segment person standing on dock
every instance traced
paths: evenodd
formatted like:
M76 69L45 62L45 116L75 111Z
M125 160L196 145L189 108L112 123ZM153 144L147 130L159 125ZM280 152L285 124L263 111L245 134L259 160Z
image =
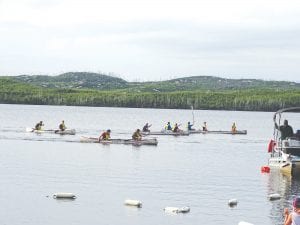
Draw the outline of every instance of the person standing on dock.
M284 221L284 225L300 225L300 197L296 197L293 202L293 210L290 214L288 208L285 208L284 210L284 214L285 218Z
M279 127L276 122L275 124L275 128L281 132L281 140L284 140L288 138L288 137L292 137L294 136L293 129L288 123L288 120L284 120L284 124Z

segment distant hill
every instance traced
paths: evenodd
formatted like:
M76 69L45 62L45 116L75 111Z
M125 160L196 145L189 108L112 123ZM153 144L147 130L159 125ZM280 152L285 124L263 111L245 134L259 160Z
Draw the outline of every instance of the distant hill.
M159 92L182 91L187 91L208 90L212 91L223 90L231 90L254 89L275 89L273 90L282 89L300 89L300 83L293 82L279 81L267 81L255 79L227 79L218 77L210 76L197 76L195 77L187 77L158 82L149 82L143 83L138 87L143 91L149 91L153 90Z
M32 76L28 75L24 75L12 77L14 80L38 86L50 88L58 88L79 89L96 89L100 90L115 89L125 88L128 86L127 82L123 79L101 74L96 73L80 72L68 72L70 73L65 73L57 76L37 75Z
M256 79L228 79L211 76L199 76L178 78L164 81L150 82L128 82L123 79L102 74L83 72L69 72L57 76L37 75L32 76L26 75L16 76L11 78L19 82L26 83L40 87L72 89L91 89L102 90L123 89L127 89L131 92L161 92L184 91L211 90L211 91L222 90L231 90L254 89L299 89L300 87L300 83L281 81L268 81Z
M122 79L101 74L91 73L67 73L57 76L48 76L44 75L32 76L25 75L14 77L0 77L0 104L23 104L46 105L66 105L89 106L116 107L168 108L190 109L192 105L194 109L233 110L266 111L276 111L281 108L300 106L300 88L299 83L279 81L267 81L251 79L227 79L209 76L187 77L157 82L128 82Z

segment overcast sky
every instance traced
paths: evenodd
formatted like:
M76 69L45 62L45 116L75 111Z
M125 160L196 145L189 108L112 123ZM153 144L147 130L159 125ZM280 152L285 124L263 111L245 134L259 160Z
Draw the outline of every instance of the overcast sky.
M229 78L256 78L268 80L283 80L300 81L300 0L294 0L112 0L0 0L0 75L41 74L57 75L64 72L75 71L82 71L110 73L130 81L164 80L177 77L207 75L211 75Z

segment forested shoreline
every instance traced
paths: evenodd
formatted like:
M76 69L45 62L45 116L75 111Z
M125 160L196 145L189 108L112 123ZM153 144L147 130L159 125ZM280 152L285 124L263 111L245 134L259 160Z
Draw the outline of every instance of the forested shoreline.
M226 110L253 111L275 111L281 108L287 107L300 106L300 91L298 88L285 90L281 89L258 89L220 90L215 91L207 90L180 91L162 92L146 92L134 91L126 89L106 90L82 89L50 88L45 88L39 87L29 84L13 81L7 78L0 78L0 103L5 104L21 104L44 105L58 105L81 106L110 107L154 108L190 109L193 105L193 109Z

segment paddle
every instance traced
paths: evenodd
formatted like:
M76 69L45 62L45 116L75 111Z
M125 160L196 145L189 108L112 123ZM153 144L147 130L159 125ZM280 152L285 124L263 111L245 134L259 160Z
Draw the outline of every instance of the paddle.
M194 113L193 106L191 106L192 112L193 122L193 126L195 122L194 117Z

